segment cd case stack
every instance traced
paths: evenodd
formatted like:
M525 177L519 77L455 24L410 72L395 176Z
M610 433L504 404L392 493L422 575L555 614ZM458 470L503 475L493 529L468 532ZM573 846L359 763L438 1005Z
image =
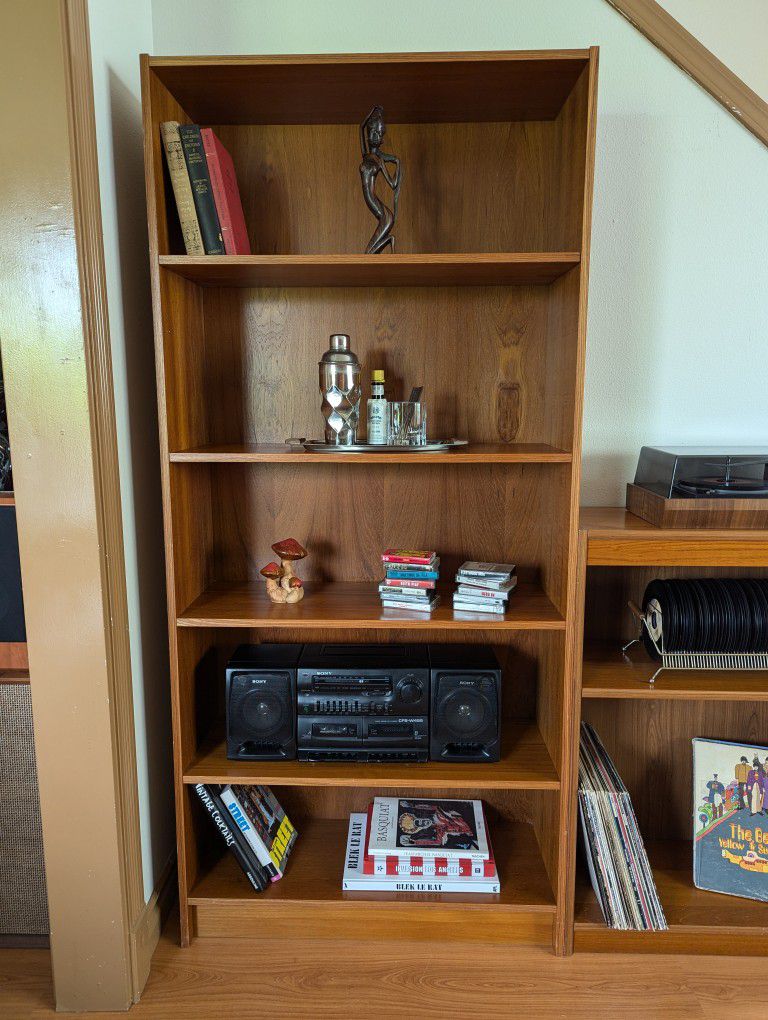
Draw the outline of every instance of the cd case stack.
M454 611L479 612L502 615L506 612L508 597L517 585L516 566L512 564L491 563L474 561L465 561L456 574L457 587L453 599Z
M381 556L385 571L385 576L379 584L379 592L382 604L385 608L406 609L429 613L439 604L439 597L436 592L440 561L435 551L389 548Z
M667 930L667 925L629 795L609 756L592 727L582 722L579 759L579 808L586 854L592 885L608 927L620 930Z

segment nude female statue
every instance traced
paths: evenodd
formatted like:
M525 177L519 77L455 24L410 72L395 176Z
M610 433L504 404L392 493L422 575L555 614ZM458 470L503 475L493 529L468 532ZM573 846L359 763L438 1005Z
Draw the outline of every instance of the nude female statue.
M371 238L366 249L366 254L375 254L384 250L388 244L394 253L394 237L391 233L396 219L402 174L400 162L396 156L382 152L380 148L386 131L382 106L375 105L360 126L360 137L362 156L362 161L359 168L365 202L378 221L378 225ZM393 192L393 209L391 210L376 194L376 181L380 172ZM386 164L394 164L394 174L390 175Z

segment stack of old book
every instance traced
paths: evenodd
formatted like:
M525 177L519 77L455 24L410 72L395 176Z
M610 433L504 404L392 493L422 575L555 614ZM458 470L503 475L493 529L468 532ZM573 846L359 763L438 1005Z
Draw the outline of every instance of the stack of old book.
M343 890L446 893L499 894L500 885L481 800L431 800L376 797L365 813L353 813L350 818L343 882Z
M479 612L503 615L506 611L508 600L517 583L515 564L507 564L473 561L466 561L459 569L456 575L457 586L453 599L454 610L470 612Z
M433 550L415 550L389 548L381 556L385 569L385 576L379 584L379 592L382 604L385 608L406 609L429 613L439 604L439 597L436 592L440 560Z

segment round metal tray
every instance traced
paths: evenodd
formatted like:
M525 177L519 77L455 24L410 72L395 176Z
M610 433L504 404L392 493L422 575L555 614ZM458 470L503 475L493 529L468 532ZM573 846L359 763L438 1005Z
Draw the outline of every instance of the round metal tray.
M418 455L424 453L447 452L456 448L466 446L469 441L460 439L449 439L427 443L423 446L358 444L347 446L330 444L318 440L292 439L287 441L287 445L295 447L300 446L308 452L324 454L340 454L401 453Z

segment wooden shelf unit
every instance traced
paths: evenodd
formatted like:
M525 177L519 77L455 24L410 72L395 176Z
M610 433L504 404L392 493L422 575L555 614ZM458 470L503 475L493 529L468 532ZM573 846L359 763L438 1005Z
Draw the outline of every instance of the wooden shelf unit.
M582 864L574 880L574 943L576 950L616 952L697 953L764 956L768 927L768 904L702 891L693 886L691 837L692 737L701 736L763 744L768 727L768 672L666 671L650 685L656 666L637 645L624 660L620 646L637 633L637 623L626 608L628 598L640 603L646 583L654 577L766 574L768 570L768 533L761 531L660 529L619 508L586 508L581 511L580 552L580 587L585 596L584 647L580 681L581 715L595 727L629 789L669 927L667 932L624 932L607 929ZM574 825L574 839L582 837Z
M475 938L566 947L568 843L573 696L570 651L578 620L576 596L577 507L598 51L269 57L142 57L143 110L164 502L182 942L198 935L313 932L346 937L363 922L376 936L402 933L404 920L424 938ZM222 741L223 665L239 641L491 642L503 665L502 761L489 765L359 766L229 762ZM497 899L343 895L340 886L347 817L381 791L483 797L500 865L502 892ZM286 437L321 434L316 365L330 332L347 331L366 372L382 366L392 399L423 383L431 435L467 437L470 445L445 455L313 455L283 445ZM159 124L170 119L212 125L234 159L254 255L246 257L185 256L160 141ZM226 856L190 784L228 779L275 784L302 834L285 879L261 897L251 893ZM376 101L385 103L389 145L405 166L394 254L361 255L374 224L360 196L357 124ZM436 547L442 557L443 603L432 616L382 609L377 594L381 550L392 545ZM455 568L466 558L514 560L521 580L505 618L453 612L450 595ZM311 553L301 566L307 597L295 607L269 604L258 575L276 538L298 537Z

